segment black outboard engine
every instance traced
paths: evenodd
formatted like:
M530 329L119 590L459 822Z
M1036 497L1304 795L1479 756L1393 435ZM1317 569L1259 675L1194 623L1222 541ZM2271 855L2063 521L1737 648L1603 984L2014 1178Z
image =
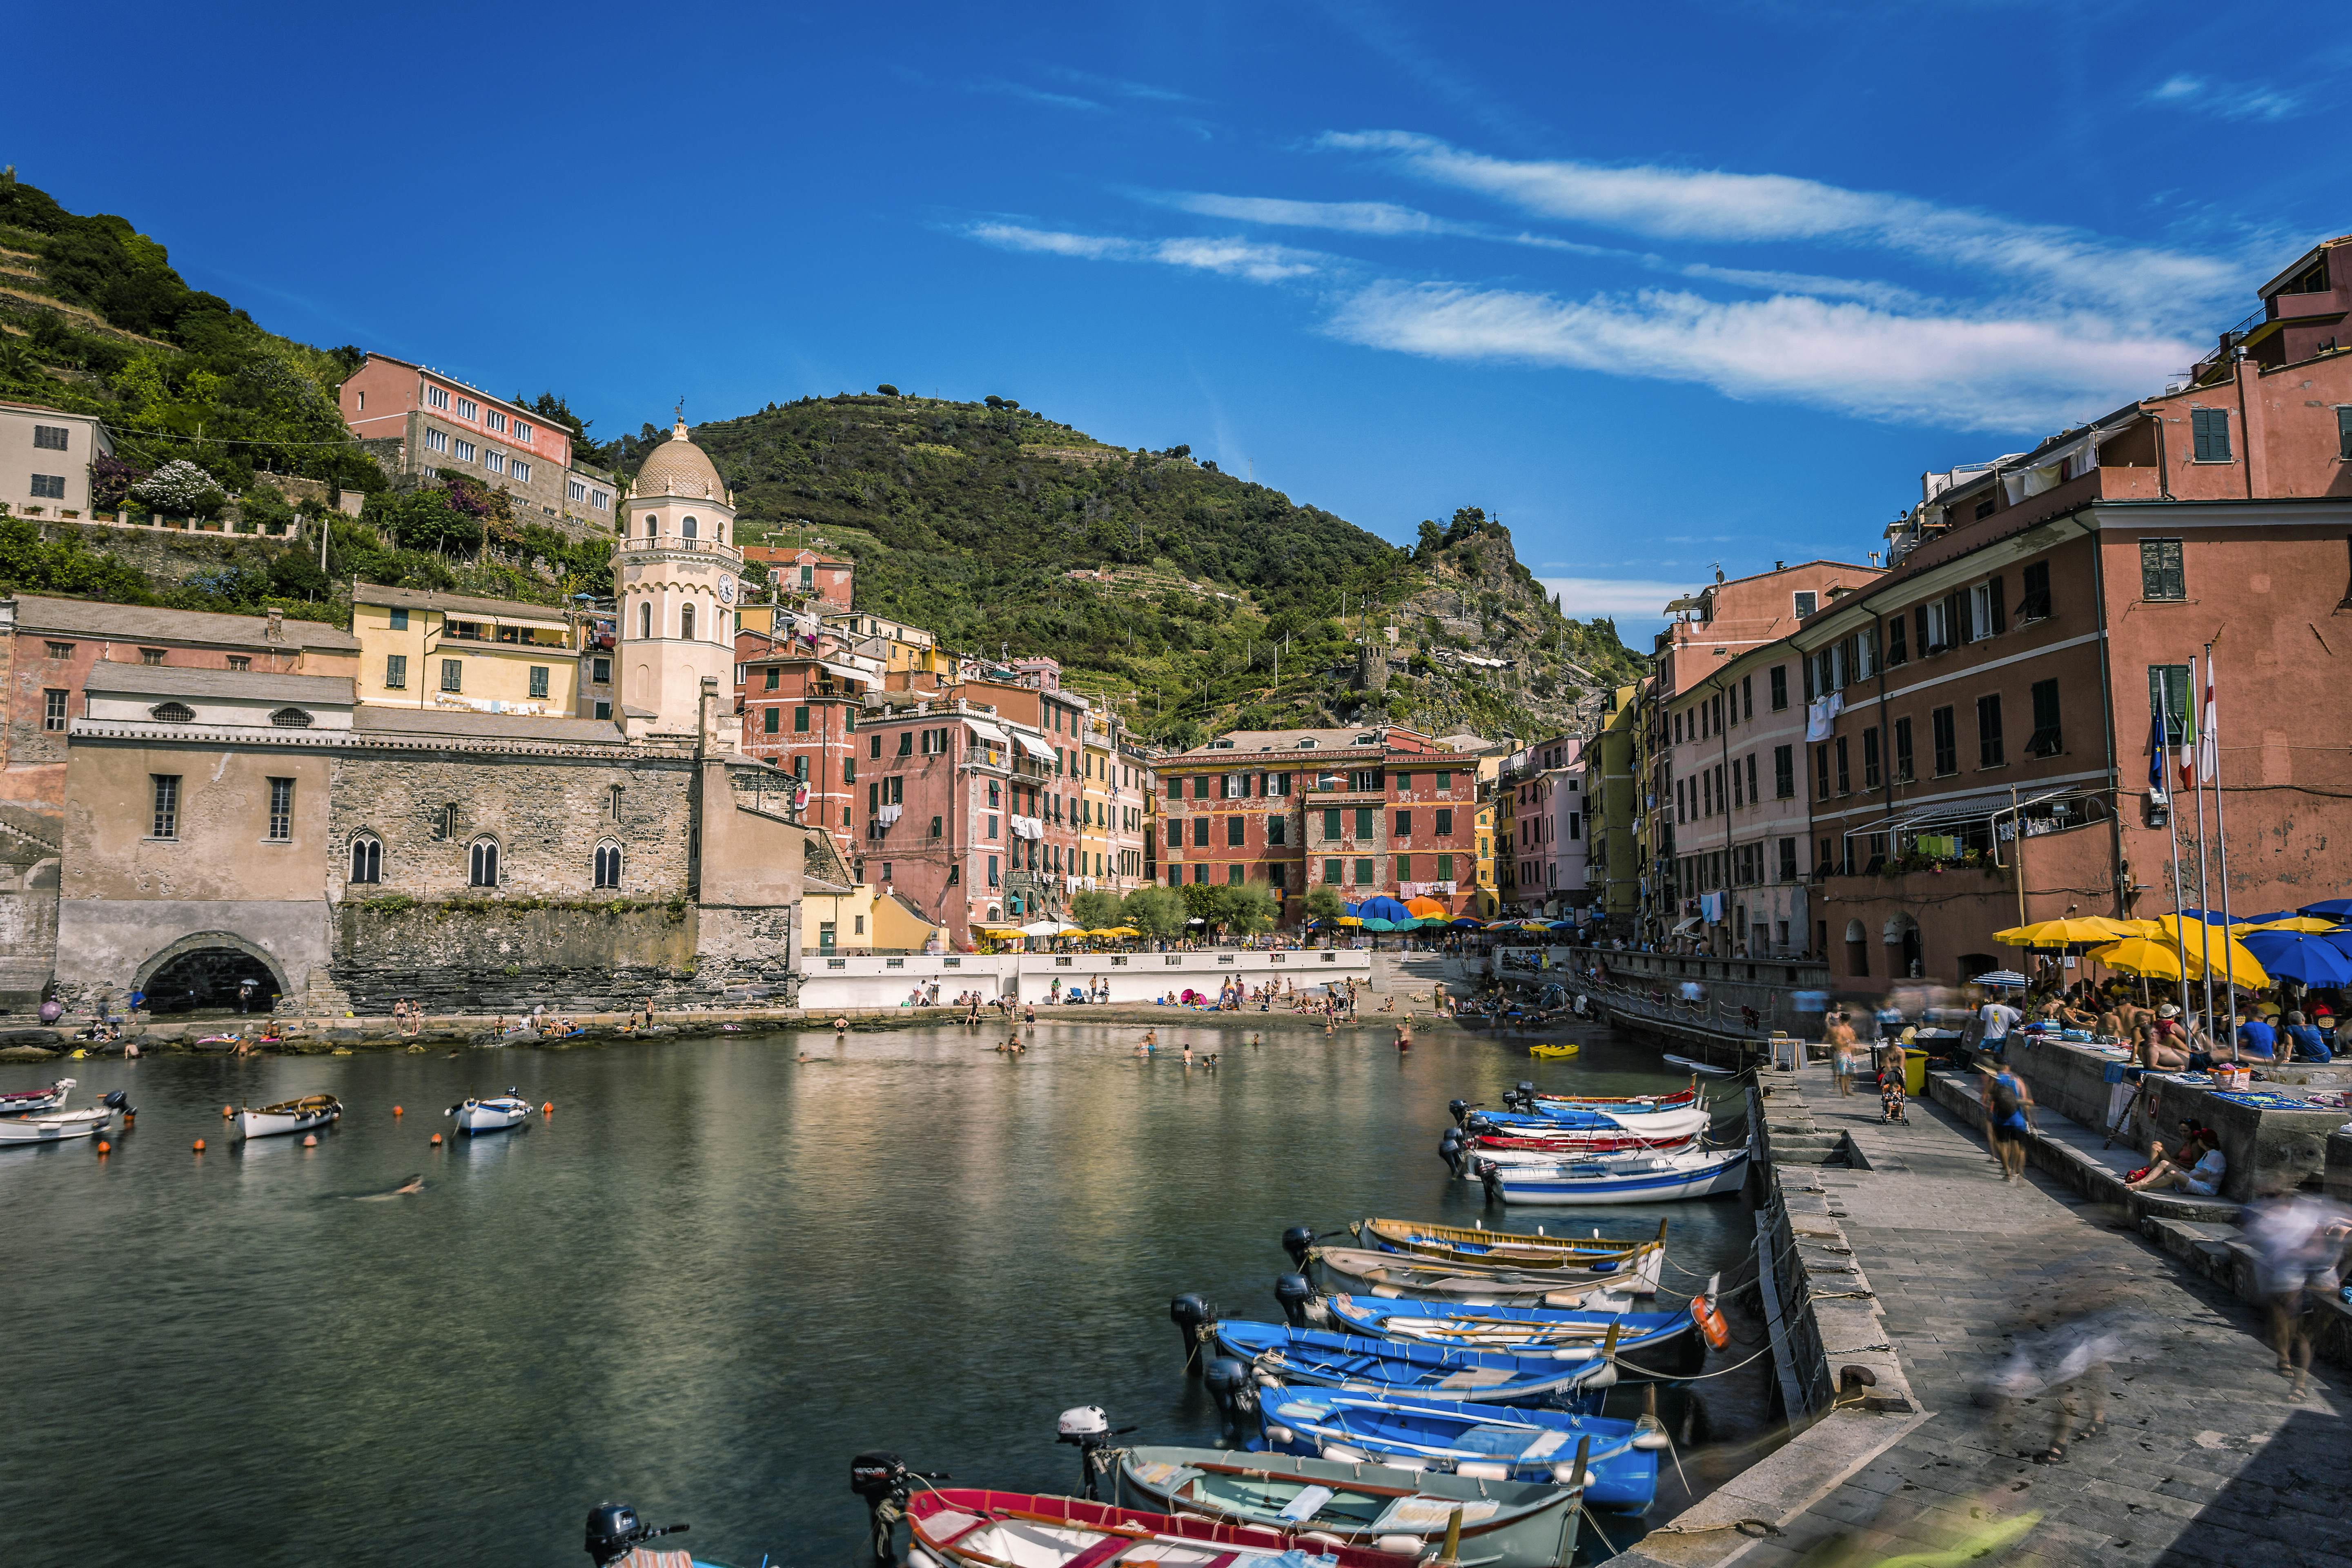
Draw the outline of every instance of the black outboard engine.
M1528 1080L1520 1080L1517 1086L1519 1100L1523 1106L1532 1109L1536 1100L1536 1084Z
M1448 1101L1448 1110L1458 1128L1466 1125L1467 1113L1471 1108L1470 1102L1458 1098ZM1508 1103L1508 1095L1505 1098Z
M869 1510L873 1553L877 1563L890 1564L896 1562L893 1535L915 1481L938 1481L951 1479L947 1473L912 1472L896 1452L868 1451L856 1456L852 1460L850 1483L853 1492L866 1501Z
M1296 1226L1285 1230L1282 1238L1282 1246L1297 1266L1303 1270L1307 1267L1308 1255L1317 1240L1317 1235L1309 1226Z
M1316 1293L1313 1284L1304 1274L1293 1273L1278 1277L1275 1283L1274 1293L1288 1325L1294 1328L1304 1328L1308 1325L1307 1308Z
M1220 1356L1208 1361L1203 1381L1222 1416L1227 1431L1237 1436L1244 1435L1256 1412L1256 1392L1247 1364L1235 1358Z
M680 1524L655 1530L645 1525L632 1506L619 1503L600 1503L591 1510L586 1519L584 1548L598 1568L628 1555L639 1544L663 1535L686 1532L690 1526Z
M1111 1467L1114 1437L1135 1431L1135 1426L1110 1429L1107 1413L1099 1406L1089 1405L1065 1410L1057 1419L1057 1443L1075 1446L1079 1449L1082 1477L1082 1494L1087 1500L1099 1500L1097 1478Z
M1442 1160L1459 1173L1460 1152L1464 1142L1461 1130L1450 1129L1442 1137L1438 1151Z
M1199 1294L1188 1293L1173 1298L1170 1307L1170 1317L1178 1328L1185 1347L1187 1373L1198 1372L1208 1329L1216 1320L1216 1310Z

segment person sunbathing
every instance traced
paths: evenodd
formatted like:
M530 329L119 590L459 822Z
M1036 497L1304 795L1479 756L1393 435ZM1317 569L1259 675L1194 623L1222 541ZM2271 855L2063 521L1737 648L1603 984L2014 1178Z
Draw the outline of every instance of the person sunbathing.
M2185 1141L2176 1158L2158 1158L2143 1177L2127 1184L2132 1191L2179 1190L2193 1195L2210 1196L2217 1193L2226 1169L2225 1157L2201 1131Z

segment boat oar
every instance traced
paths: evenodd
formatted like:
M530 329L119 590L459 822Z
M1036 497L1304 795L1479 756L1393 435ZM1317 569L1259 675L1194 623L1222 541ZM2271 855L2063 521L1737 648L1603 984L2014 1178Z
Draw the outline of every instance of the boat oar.
M1459 1568L1460 1536L1465 1510L1459 1503L1451 1510L1444 1533L1443 1548L1436 1561L1437 1568Z

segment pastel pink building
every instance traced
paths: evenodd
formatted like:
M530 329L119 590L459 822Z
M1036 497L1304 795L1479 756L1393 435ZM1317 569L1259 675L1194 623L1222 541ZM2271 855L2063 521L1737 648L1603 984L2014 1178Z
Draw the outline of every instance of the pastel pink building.
M530 411L420 365L372 353L340 387L339 401L346 425L395 479L407 479L449 468L510 493L521 521L544 521L575 533L613 530L617 487L611 474L574 462L570 432Z

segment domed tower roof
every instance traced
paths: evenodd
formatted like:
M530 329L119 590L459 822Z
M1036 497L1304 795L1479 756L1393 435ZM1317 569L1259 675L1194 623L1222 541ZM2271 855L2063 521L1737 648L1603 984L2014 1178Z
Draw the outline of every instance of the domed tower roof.
M727 490L709 458L689 439L687 427L681 418L675 426L670 440L658 447L646 458L632 485L632 495L641 498L667 495L727 502Z

